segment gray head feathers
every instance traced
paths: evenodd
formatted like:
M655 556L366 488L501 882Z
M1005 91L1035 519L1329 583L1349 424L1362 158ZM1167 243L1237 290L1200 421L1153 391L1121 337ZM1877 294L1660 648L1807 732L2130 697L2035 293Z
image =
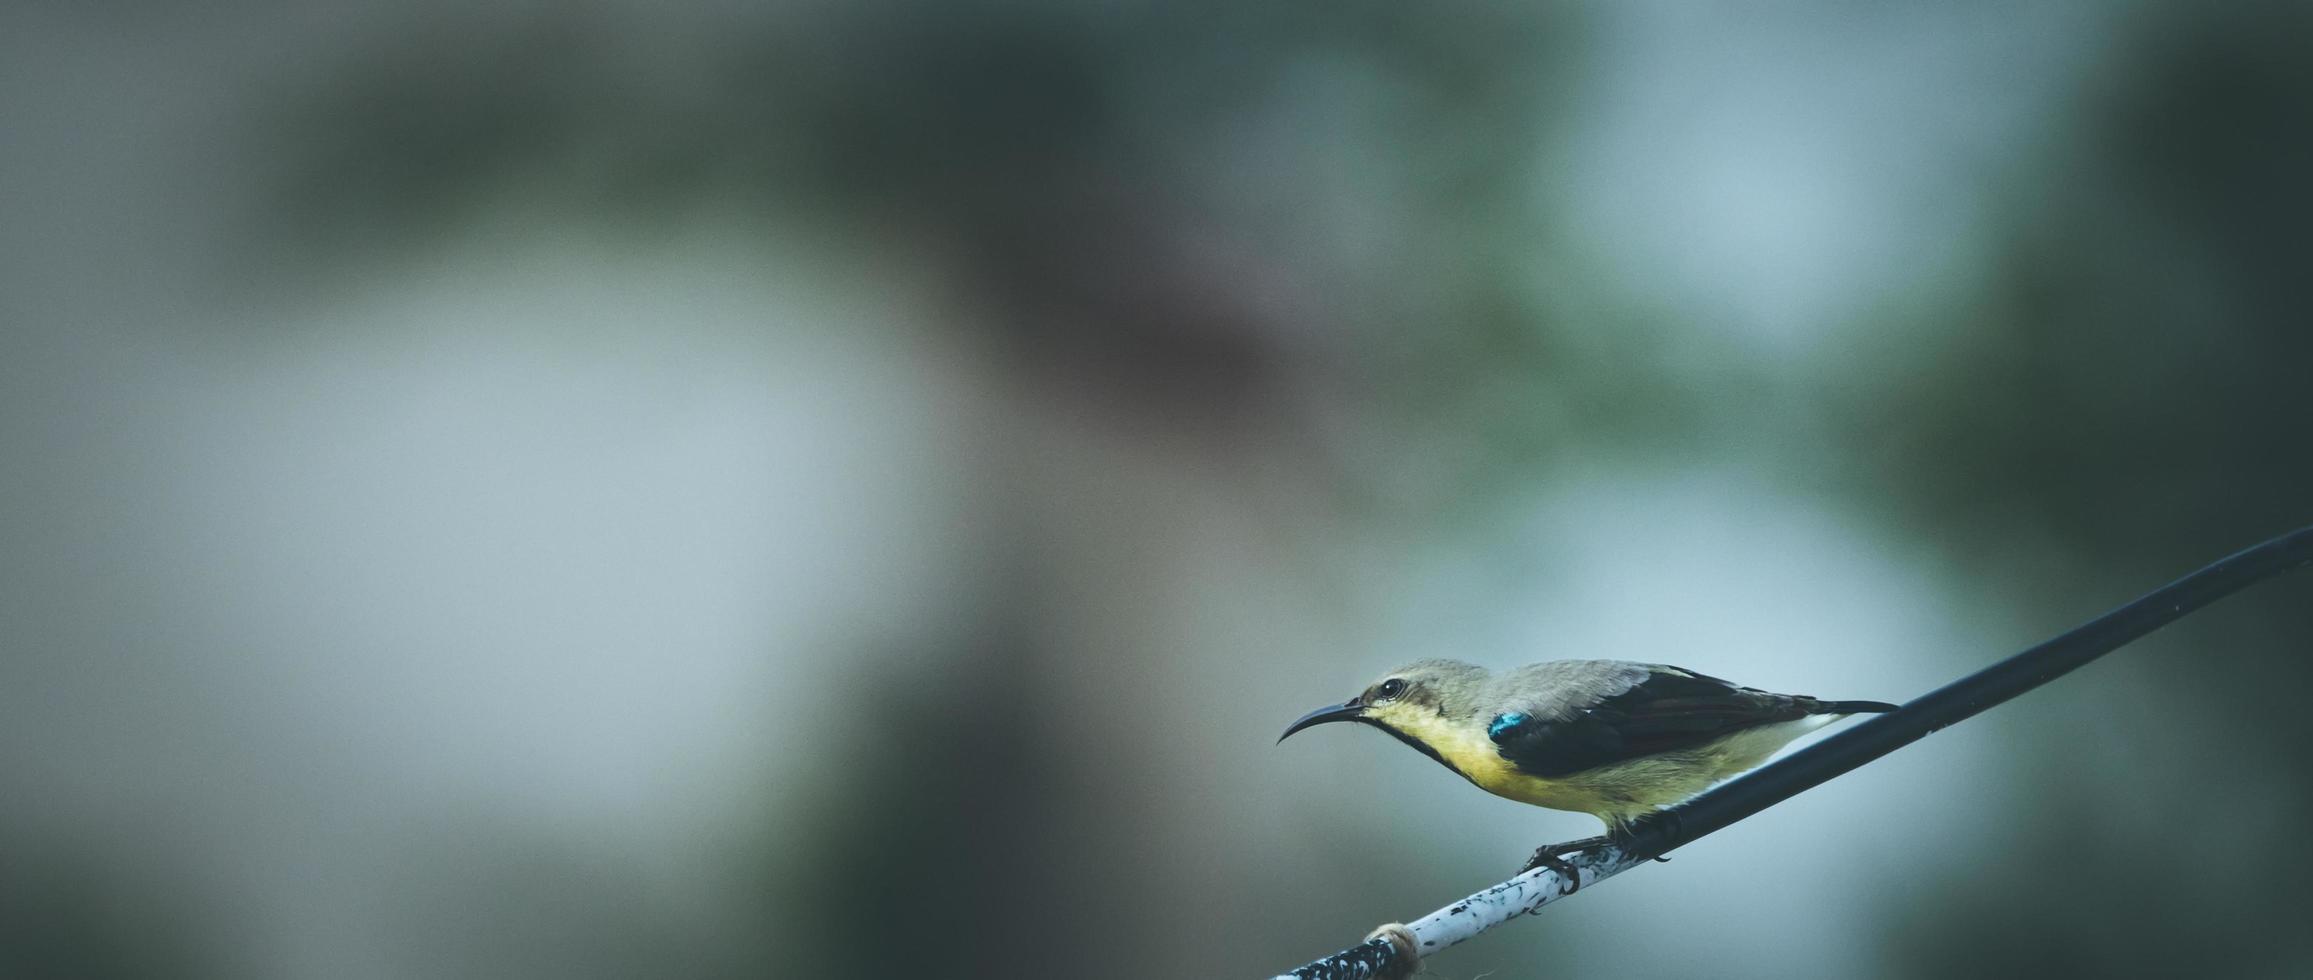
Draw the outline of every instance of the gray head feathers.
M1611 660L1568 660L1526 665L1496 673L1480 666L1455 660L1434 658L1415 661L1392 670L1366 689L1361 698L1367 705L1395 699L1430 706L1446 717L1470 717L1516 711L1548 719L1569 719L1584 708L1630 691L1658 671L1677 669ZM1403 685L1403 690L1393 694L1393 681Z

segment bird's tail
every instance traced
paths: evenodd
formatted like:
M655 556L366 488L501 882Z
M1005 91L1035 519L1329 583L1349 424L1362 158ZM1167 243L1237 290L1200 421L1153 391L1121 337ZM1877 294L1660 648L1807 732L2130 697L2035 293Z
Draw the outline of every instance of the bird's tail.
M1848 701L1817 701L1811 713L1820 714L1882 713L1896 710L1898 706L1890 703L1860 700Z

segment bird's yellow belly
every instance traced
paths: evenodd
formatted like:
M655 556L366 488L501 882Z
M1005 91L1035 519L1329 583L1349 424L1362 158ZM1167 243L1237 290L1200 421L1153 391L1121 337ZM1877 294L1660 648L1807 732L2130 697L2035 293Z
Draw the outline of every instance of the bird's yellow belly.
M1555 779L1545 779L1505 770L1473 781L1482 788L1504 798L1540 807L1592 814L1615 826L1626 823L1658 808L1691 797L1714 780L1691 769L1650 765L1644 761L1582 772Z
M1752 729L1697 748L1628 760L1547 780L1519 772L1488 745L1481 751L1477 744L1460 745L1456 767L1481 788L1508 799L1541 807L1594 814L1613 826L1625 824L1659 808L1690 798L1717 782L1755 766L1813 723Z
M1597 812L1601 805L1608 802L1600 793L1573 780L1557 781L1508 772L1504 772L1473 781L1487 791L1511 800L1548 808L1581 812Z
M1432 712L1407 710L1381 717L1383 723L1416 740L1477 786L1504 798L1548 808L1591 813L1616 828L1664 806L1692 797L1718 781L1755 766L1803 732L1831 720L1831 716L1818 716L1743 730L1701 746L1614 762L1600 767L1547 779L1520 772L1503 757L1482 726L1453 724Z
M1430 744L1449 765L1480 788L1496 795L1525 804L1596 815L1612 824L1624 823L1663 804L1691 795L1692 790L1662 786L1664 773L1652 773L1650 779L1640 773L1617 773L1628 765L1607 767L1548 780L1520 772L1501 756L1492 741L1455 732L1437 732Z

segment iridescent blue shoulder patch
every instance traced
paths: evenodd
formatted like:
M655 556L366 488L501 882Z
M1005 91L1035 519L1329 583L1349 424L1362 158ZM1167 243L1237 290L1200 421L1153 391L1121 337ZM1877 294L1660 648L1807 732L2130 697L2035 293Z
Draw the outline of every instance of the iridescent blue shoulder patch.
M1521 712L1508 712L1497 716L1488 726L1487 731L1490 739L1498 740L1507 732L1526 722L1529 716Z

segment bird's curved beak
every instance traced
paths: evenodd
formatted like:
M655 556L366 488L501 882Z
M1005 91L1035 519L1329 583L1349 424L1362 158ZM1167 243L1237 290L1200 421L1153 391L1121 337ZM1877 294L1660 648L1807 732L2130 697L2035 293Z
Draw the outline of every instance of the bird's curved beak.
M1279 743L1296 732L1321 723L1360 720L1365 707L1361 700L1354 698L1340 705L1324 707L1308 713L1291 724L1278 739Z

